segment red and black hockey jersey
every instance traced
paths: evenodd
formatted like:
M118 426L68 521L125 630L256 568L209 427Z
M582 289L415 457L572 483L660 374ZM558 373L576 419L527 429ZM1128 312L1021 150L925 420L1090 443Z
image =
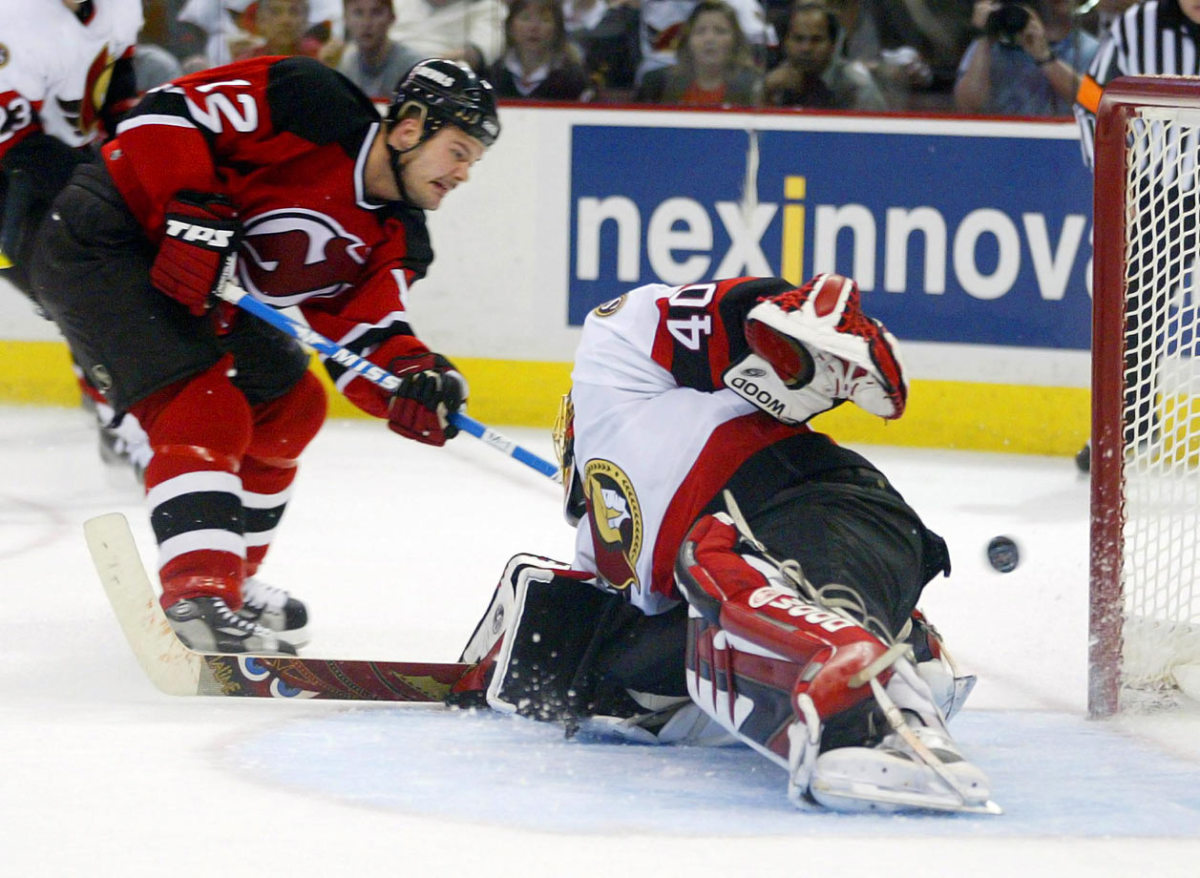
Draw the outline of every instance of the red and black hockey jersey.
M190 75L148 93L118 129L118 137L104 148L105 161L121 193L153 242L163 237L163 207L180 190L225 194L234 204L245 229L238 267L238 282L256 298L277 308L298 306L314 329L368 358L388 339L387 357L426 351L409 327L405 297L410 285L425 274L433 257L423 211L403 204L369 200L364 177L367 154L382 122L373 103L341 75L310 58L256 58ZM377 416L385 413L381 395L351 391L366 382L333 363L325 364L341 390L356 403Z

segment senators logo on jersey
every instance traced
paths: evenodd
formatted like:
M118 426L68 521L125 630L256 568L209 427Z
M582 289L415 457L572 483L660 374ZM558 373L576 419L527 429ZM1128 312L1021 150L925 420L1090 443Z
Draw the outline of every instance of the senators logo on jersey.
M636 565L642 549L644 529L641 509L632 482L623 470L610 461L599 459L588 460L583 475L583 483L593 540L597 572L612 587L621 591L640 588L636 572Z
M245 288L277 306L290 306L310 298L334 296L350 287L367 259L367 247L362 239L348 232L329 216L308 210L288 209L267 212L251 219L246 223L238 274Z

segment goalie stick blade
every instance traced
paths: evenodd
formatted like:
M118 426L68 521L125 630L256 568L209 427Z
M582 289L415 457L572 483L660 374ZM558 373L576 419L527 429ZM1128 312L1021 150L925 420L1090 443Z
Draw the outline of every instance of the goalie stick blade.
M144 673L165 694L423 702L440 702L469 665L462 663L401 662L238 655L201 654L186 647L170 626L143 565L125 516L113 512L89 520L83 525L87 544L115 615Z

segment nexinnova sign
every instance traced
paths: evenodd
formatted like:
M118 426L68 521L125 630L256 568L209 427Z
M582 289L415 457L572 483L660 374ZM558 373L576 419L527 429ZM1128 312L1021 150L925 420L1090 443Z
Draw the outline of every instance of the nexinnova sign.
M867 295L864 304L899 336L910 340L1084 350L1090 344L1091 184L1074 139L1028 136L971 137L933 133L637 127L574 125L572 135L568 319L577 325L591 308L636 284L658 280L677 285L710 277L778 274L795 281L829 269L853 276Z

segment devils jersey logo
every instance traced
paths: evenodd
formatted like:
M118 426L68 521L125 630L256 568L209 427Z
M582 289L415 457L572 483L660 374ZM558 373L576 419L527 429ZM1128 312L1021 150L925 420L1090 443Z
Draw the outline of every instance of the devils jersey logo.
M269 211L246 222L239 266L239 277L244 287L277 307L292 306L310 298L334 296L354 285L368 256L366 245L362 239L348 232L329 216L313 211L297 209Z

